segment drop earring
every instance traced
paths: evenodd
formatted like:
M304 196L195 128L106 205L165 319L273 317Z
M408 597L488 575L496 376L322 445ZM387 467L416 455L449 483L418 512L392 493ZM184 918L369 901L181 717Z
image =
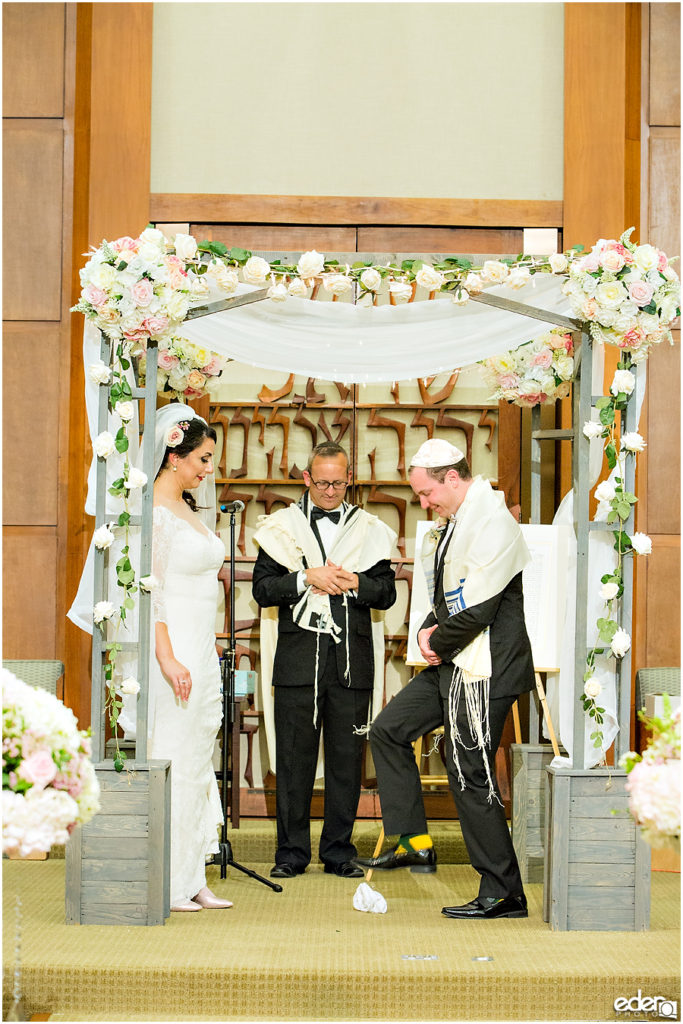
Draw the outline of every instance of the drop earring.
M177 465L173 464L172 467L172 471L177 472Z

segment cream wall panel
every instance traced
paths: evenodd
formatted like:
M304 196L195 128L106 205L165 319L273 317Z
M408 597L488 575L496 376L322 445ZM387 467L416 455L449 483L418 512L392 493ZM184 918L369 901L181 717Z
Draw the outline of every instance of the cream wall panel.
M3 525L56 525L59 446L58 422L59 418L60 344L60 328L58 324L6 323L4 327L3 365L3 434L5 441L3 456ZM27 388L27 353L31 353L29 365L40 368L40 372L30 374L30 386Z
M563 153L563 3L282 3L155 3L154 34L151 192L223 193L559 199L562 195Z
M64 59L65 5L61 3L24 3L3 3L3 117L62 117L64 110Z
M3 319L8 320L37 321L60 321L61 313L63 125L61 120L18 119L5 121L3 128ZM36 245L40 250L39 272L36 266Z

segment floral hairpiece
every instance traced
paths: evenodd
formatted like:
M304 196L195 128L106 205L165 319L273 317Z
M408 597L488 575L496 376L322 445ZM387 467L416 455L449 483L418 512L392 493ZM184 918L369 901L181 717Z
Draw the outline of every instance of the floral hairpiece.
M184 434L189 428L189 421L180 421L166 431L165 442L167 447L174 448L178 446L184 439Z

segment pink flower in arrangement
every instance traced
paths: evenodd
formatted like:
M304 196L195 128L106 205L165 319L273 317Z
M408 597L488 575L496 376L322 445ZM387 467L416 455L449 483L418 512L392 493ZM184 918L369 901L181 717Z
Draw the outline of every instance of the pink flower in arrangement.
M215 376L220 374L224 368L224 362L222 358L216 355L214 355L209 362L201 368L201 372L209 376Z
M642 328L633 328L632 330L628 331L618 343L618 347L635 349L639 347L645 339L645 335Z
M552 349L543 349L532 358L532 365L544 368L549 368L552 363Z
M668 264L668 259L665 253L659 250L658 257L658 270L663 271Z
M180 361L178 357L174 355L166 349L160 349L158 353L158 367L165 370L170 370L179 364Z
M184 432L180 425L176 425L168 429L165 438L166 446L174 448L178 446L184 439Z
M118 252L125 250L129 250L136 254L140 240L136 240L129 236L123 236L109 244L113 249Z
M163 332L169 326L169 321L167 317L157 315L148 317L143 321L142 326L148 336L152 337Z
M88 284L84 289L83 294L85 299L89 302L96 308L103 306L107 300L107 295L105 291L98 287L92 284Z
M203 390L199 390L188 387L183 391L184 395L189 398L197 398L202 397L204 393Z
M132 296L136 304L143 307L148 306L154 295L153 285L151 281L146 278L142 278L133 285L131 289Z
M569 355L573 355L574 348L572 336L568 334L563 336L565 352Z
M511 372L501 375L498 379L498 386L507 389L513 389L517 387L520 381L519 375Z
M187 281L187 274L184 268L183 262L177 255L170 255L165 258L165 263L168 270L168 283L171 288L176 289L182 287Z
M612 273L617 273L625 266L625 260L622 254L615 248L605 249L601 254L599 261L604 269Z
M599 264L598 255L594 253L590 253L583 257L579 263L580 269L588 273L592 273L598 270Z
M542 404L546 401L547 397L543 392L539 392L522 395L521 394L518 401L528 406L532 407L538 404Z
M649 282L640 280L630 283L628 287L630 299L636 304L641 307L647 306L650 302L654 293L654 288Z
M51 754L43 747L23 761L19 767L18 772L23 779L40 789L44 789L55 777L57 770Z

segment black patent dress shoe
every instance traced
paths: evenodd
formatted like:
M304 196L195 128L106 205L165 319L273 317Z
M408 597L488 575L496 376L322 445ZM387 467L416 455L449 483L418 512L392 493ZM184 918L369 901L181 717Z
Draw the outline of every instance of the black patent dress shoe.
M436 850L432 847L420 850L410 848L406 850L397 846L374 858L353 858L350 863L368 869L381 870L408 867L414 872L432 873L436 871Z
M527 901L524 894L501 898L487 897L478 897L466 905L451 907L444 907L441 912L445 917L460 919L473 919L524 918L528 917Z
M270 876L277 878L291 878L303 873L305 869L303 868L300 869L289 863L285 862L280 864L276 864L270 871Z
M346 878L358 878L364 876L364 872L349 861L337 864L325 863L324 868L324 873L331 873Z

